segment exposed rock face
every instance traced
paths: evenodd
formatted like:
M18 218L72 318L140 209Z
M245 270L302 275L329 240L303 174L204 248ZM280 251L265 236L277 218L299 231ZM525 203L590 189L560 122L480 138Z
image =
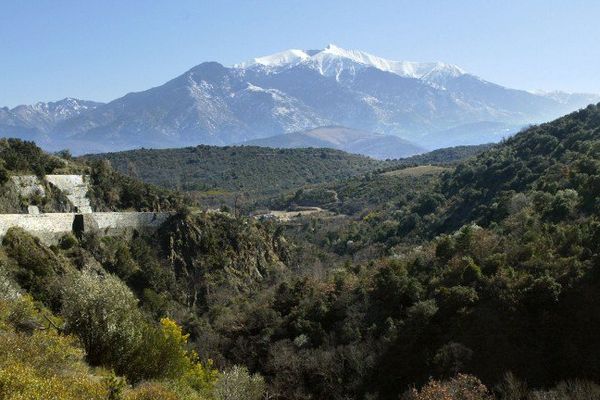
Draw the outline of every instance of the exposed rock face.
M22 176L12 176L11 178L12 182L15 186L20 196L26 198L34 196L39 196L43 197L47 194L44 187L37 176L33 175L24 175Z
M211 301L213 294L219 292L218 288L227 288L236 292L244 292L267 282L281 271L285 266L281 260L283 252L278 240L261 225L251 220L242 221L227 214L217 213L208 213L195 215L174 217L161 227L159 234L163 249L182 285L186 287L189 305L204 304Z

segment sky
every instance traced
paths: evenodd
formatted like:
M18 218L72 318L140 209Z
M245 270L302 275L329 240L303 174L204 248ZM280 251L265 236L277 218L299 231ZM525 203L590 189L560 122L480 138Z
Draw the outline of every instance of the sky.
M149 0L71 0L0 0L0 106L12 106L71 97L108 102L129 92L143 90L162 84L203 61L216 61L228 65L291 48L318 49L332 43L347 49L357 49L394 60L421 61L441 61L454 64L489 81L513 88L574 91L600 93L600 1L596 0L389 0L356 1L352 0L210 0L153 1Z

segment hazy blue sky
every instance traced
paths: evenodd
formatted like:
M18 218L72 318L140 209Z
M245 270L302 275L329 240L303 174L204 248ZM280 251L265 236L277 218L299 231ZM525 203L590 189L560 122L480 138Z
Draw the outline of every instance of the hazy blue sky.
M472 0L354 1L350 0L254 1L247 0L179 1L133 1L0 0L0 106L54 100L68 96L107 101L127 93L159 85L204 61L218 61L226 65L289 48L315 49L334 43L345 48L362 50L392 59L418 61L443 61L456 64L488 80L515 88L600 92L600 0L508 0L496 1Z

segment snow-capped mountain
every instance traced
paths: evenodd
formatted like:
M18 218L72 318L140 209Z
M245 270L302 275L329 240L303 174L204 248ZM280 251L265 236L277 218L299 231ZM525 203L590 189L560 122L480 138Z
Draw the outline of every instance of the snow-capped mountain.
M572 94L540 94L506 88L479 78L454 65L437 62L418 62L392 61L363 52L330 45L321 50L289 50L226 67L216 62L203 63L162 85L142 92L131 93L105 104L66 99L59 102L0 109L0 135L32 138L44 137L45 142L40 144L50 149L69 147L75 152L93 152L144 147L174 147L201 144L231 144L325 126L337 125L366 131L399 136L412 142L432 148L467 142L477 143L499 139L498 132L510 132L524 125L545 121L600 100L599 96ZM500 131L477 131L480 126L502 126ZM460 140L453 141L453 132L460 132Z
M85 112L95 109L103 103L71 98L66 98L55 102L39 102L32 105L19 105L10 110L6 107L0 109L3 117L15 123L20 123L29 124L33 127L48 129L58 122L71 118Z
M457 77L466 73L459 66L437 62L422 62L394 61L375 56L358 50L345 50L331 43L324 50L304 50L292 49L268 56L256 58L233 66L234 68L243 69L256 69L271 73L278 73L286 69L302 66L314 69L324 76L333 76L338 79L345 74L353 74L365 68L373 68L383 71L392 73L402 77L420 79L426 81L449 77Z
M67 98L53 102L39 102L32 105L20 105L10 109L6 107L0 109L0 133L4 136L15 136L30 140L35 140L43 144L50 140L49 135L57 124L86 112L91 111L103 104L101 103L71 98Z

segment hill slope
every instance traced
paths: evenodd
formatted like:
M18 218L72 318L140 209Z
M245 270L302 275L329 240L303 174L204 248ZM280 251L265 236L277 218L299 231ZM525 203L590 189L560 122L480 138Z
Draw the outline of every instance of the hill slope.
M36 382L40 390L61 389L80 392L64 398L109 398L109 386L94 397L86 395L96 385L120 384L114 376L101 379L89 375L111 369L137 386L120 385L128 398L210 398L219 385L242 382L249 388L250 377L237 369L211 374L210 368L240 364L263 375L270 394L282 399L345 399L452 398L453 392L470 399L599 399L600 309L600 108L599 104L527 130L455 166L388 170L323 186L338 192L339 208L350 215L318 216L284 225L221 213L185 212L176 215L154 235L101 239L92 235L47 248L20 230L11 230L0 247L0 352L0 388L20 396ZM25 145L0 154L11 170L53 168L52 157L45 157ZM213 167L224 153L242 149L188 148L173 153L213 151ZM70 349L69 343L84 345L86 362L103 368L86 370L82 350ZM202 360L211 359L214 363L196 364L197 357L187 354L189 344ZM223 388L247 396L239 384ZM250 148L255 159L264 153L265 149ZM160 319L167 315L179 321L189 338L172 319ZM34 303L18 293L26 292L39 302ZM319 150L326 157L340 152ZM44 317L33 311L43 306ZM72 342L66 332L81 339Z
M598 147L600 142L600 106L592 105L584 109L548 123L532 127L499 144L456 164L442 173L438 170L436 179L428 179L427 187L414 183L417 170L411 167L425 162L435 164L436 157L446 158L441 150L398 161L397 165L390 165L379 173L321 185L304 189L315 191L313 197L317 197L322 191L333 190L337 192L338 203L325 202L312 204L332 209L349 208L360 217L364 217L364 210L378 205L378 213L375 224L360 222L366 229L353 239L366 245L375 242L397 243L401 241L421 240L452 232L464 225L477 224L483 227L501 223L526 209L547 223L570 222L569 218L589 220L600 214L598 178L600 171ZM303 192L295 192L286 198L274 199L272 203L281 206L281 201L296 202ZM388 192L378 188L387 185L392 185L396 188ZM418 189L422 196L414 196ZM393 184L391 178L400 180ZM390 192L393 196L381 195ZM385 226L385 233L380 231Z
M332 126L328 127L321 127L301 132L296 132L248 141L243 145L277 148L332 148L351 153L363 155L378 159L398 159L425 152L425 149L408 141L395 136L378 134L339 126Z
M318 183L358 175L378 168L385 163L362 156L348 154L337 150L327 149L276 149L247 146L217 147L208 146L199 146L177 149L153 150L136 150L85 156L86 159L107 159L116 170L147 182L169 188L201 192L217 195L222 194L247 193L252 197L272 195L307 184Z
M598 272L600 223L600 105L593 105L549 123L533 127L437 176L417 177L413 168L350 180L341 184L326 185L325 189L338 193L297 191L292 200L296 202L326 199L331 208L338 208L351 215L347 217L300 219L287 228L286 235L306 245L341 255L364 267L360 272L346 272L347 280L342 282L338 275L330 281L339 288L345 284L351 287L329 304L334 310L350 310L346 316L328 326L348 326L360 313L364 318L363 333L373 324L381 329L379 337L392 342L375 362L370 390L378 391L386 399L396 398L415 379L425 382L432 376L432 368L441 376L452 376L457 369L474 373L484 381L499 388L498 399L509 399L514 380L526 380L530 387L549 387L564 379L586 379L600 383L597 363L600 299ZM598 385L573 383L572 390L581 390L594 399L600 392ZM352 284L373 271L372 262L378 257L386 260L371 278ZM364 301L363 290L370 285L375 287L361 313L356 311ZM540 396L562 398L577 397L555 389ZM340 357L343 352L332 346L328 350ZM515 374L503 381L502 377L508 369ZM346 296L356 296L349 303ZM392 381L389 376L403 377Z

